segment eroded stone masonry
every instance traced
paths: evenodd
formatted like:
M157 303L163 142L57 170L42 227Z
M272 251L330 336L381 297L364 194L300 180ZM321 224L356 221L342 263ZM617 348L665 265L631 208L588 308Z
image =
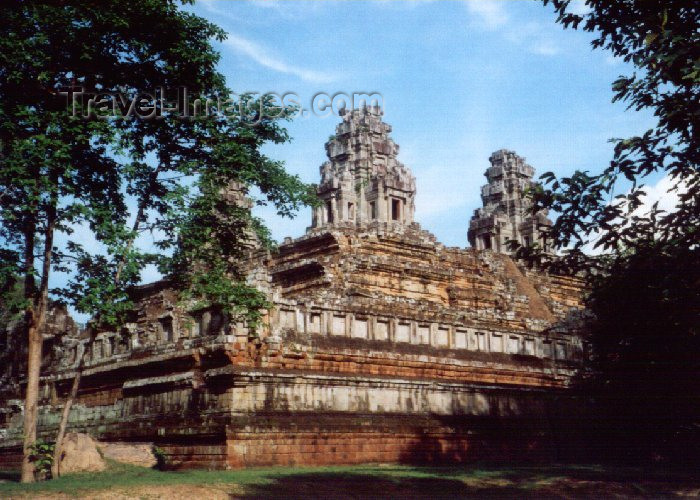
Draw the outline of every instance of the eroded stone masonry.
M153 442L167 453L170 466L238 467L255 465L378 462L463 461L472 459L557 458L574 404L566 391L585 354L585 343L577 325L581 310L581 284L573 278L546 275L526 268L505 253L504 237L527 243L536 241L547 217L527 218L522 192L532 181L533 169L511 151L494 152L482 193L485 207L477 211L468 229L473 248L447 248L414 221L416 181L409 169L397 160L398 150L378 109L366 108L345 113L326 147L328 161L321 166L320 205L314 212L311 226L303 237L286 240L277 253L255 252L247 264L250 280L266 292L274 305L263 329L253 334L242 324L233 324L215 310L185 310L165 281L143 286L136 291L139 307L121 331L100 333L89 355L81 389L69 426L104 441ZM88 343L69 328L65 335L52 335L44 374L40 432L53 436L79 353ZM2 459L7 465L19 456L21 433L21 398L17 388L3 390Z

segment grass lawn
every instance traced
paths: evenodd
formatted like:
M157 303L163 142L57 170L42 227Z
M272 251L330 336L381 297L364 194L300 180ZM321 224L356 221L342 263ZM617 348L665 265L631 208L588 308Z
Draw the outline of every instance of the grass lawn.
M242 498L371 498L382 497L405 498L672 498L700 496L700 477L661 469L615 468L596 466L554 466L506 467L479 465L431 467L374 464L351 466L255 468L231 471L213 471L195 470L166 472L112 463L106 472L68 475L53 481L24 485L17 483L17 473L0 473L0 498L40 498L151 499L186 500Z

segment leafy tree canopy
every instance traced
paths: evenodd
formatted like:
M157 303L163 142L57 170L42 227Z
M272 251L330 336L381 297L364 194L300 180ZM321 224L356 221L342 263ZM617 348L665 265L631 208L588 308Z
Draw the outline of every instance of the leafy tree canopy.
M551 208L559 214L550 234L556 247L567 248L564 259L558 259L557 265L576 271L607 263L605 259L588 259L583 250L589 245L622 258L639 246L654 242L689 248L698 245L700 221L700 176L698 170L700 155L698 127L700 94L700 15L698 2L650 0L588 0L590 12L584 15L570 13L568 0L552 0L560 23L566 27L579 28L596 34L592 47L610 51L613 55L633 64L635 71L630 75L621 76L613 83L614 101L626 102L633 110L651 109L657 118L657 125L640 136L615 140L614 158L599 174L579 170L570 176L558 179L550 172L542 176L548 188L535 194L536 208ZM668 175L679 200L676 211L665 213L655 207L648 213L638 213L643 204L644 178L656 173Z
M221 199L223 191L234 184L244 193L254 187L284 215L291 215L300 205L312 201L309 187L259 151L264 142L284 143L289 138L280 124L289 111L263 99L241 98L242 113L202 114L207 102L196 102L197 97L227 99L232 95L216 67L219 57L210 40L226 38L224 31L205 20L180 9L180 2L169 0L52 0L18 0L0 5L0 290L10 294L21 279L28 355L25 407L23 481L33 481L32 448L35 444L42 334L47 312L52 271L69 271L71 282L51 291L93 317L97 326L116 326L130 307L127 289L137 283L144 265L157 262L187 293L206 303L215 304L255 324L265 303L261 294L245 283L239 265L248 213ZM161 250L175 250L171 257L139 247L138 236L147 231L157 236ZM76 105L64 92L83 88L95 101ZM179 109L173 109L174 92L185 88L192 101L181 100ZM100 242L105 252L91 251L82 235L87 228L90 240ZM204 211L211 208L234 220L204 216ZM216 286L206 286L206 274L217 277ZM132 116L130 102L145 116ZM57 235L65 235L68 243L59 246ZM67 414L65 410L59 437L65 429ZM167 99L153 98L161 88ZM225 229L197 226L217 223ZM225 101L231 110L237 103Z
M616 140L612 161L599 174L581 170L561 179L550 173L542 175L545 185L533 193L535 211L548 207L559 214L548 238L564 252L555 258L537 253L537 249L520 249L520 255L537 261L556 272L580 273L587 278L590 289L588 305L594 317L590 325L593 347L592 371L585 373L581 385L601 410L603 426L598 434L609 457L643 459L654 456L682 461L696 456L700 448L699 391L697 381L700 370L700 147L698 129L700 113L700 3L683 0L587 0L588 14L572 13L569 0L543 0L554 5L561 25L594 33L593 47L609 51L634 66L633 74L621 76L613 83L614 101L624 101L631 110L652 110L657 119L656 125L639 136ZM664 213L657 205L644 209L644 181L653 174L667 176L679 201L675 209ZM592 256L585 251L593 246L602 254Z
M227 98L232 94L216 67L220 55L211 47L211 39L224 39L224 31L203 19L179 9L179 2L163 0L113 1L94 2L60 1L20 1L4 5L0 25L0 132L3 146L1 184L3 263L10 275L42 274L22 258L30 231L34 248L45 243L49 227L70 237L67 247L52 249L53 269L74 272L69 286L54 291L83 312L99 315L102 322L113 325L129 305L124 294L126 287L137 282L143 265L157 261L165 272L173 271L175 262L139 248L133 243L140 233L153 232L164 250L193 232L182 232L182 223L215 197L232 182L240 183L243 192L254 186L286 216L311 199L309 190L298 178L287 174L281 164L264 156L258 148L266 142L285 142L289 138L278 122L287 116L283 109L262 117L260 109L273 110L273 103L245 98L247 117L234 114L182 119L183 109L173 113L166 108L173 103L155 101L157 119L73 116L66 89L80 89L105 95L118 93L129 99L163 89L173 100L178 89L186 88L192 99L202 96ZM107 251L102 256L87 251L84 242L70 236L78 225L86 225ZM231 259L211 264L238 277ZM240 211L231 214L239 227L248 214ZM232 283L227 297L234 300L241 283ZM207 177L208 190L199 189L199 176ZM228 249L233 252L238 238L229 238ZM194 102L185 110L194 113ZM251 121L251 109L258 117Z

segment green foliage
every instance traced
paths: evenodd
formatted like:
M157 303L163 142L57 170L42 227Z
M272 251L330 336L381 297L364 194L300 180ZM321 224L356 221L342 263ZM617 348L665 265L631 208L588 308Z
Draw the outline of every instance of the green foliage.
M55 293L70 302L78 311L94 315L99 318L99 327L114 327L123 323L128 312L132 310L133 304L126 292L129 286L138 283L140 272L146 264L155 262L156 258L146 253L132 250L123 254L123 261L107 255L95 255L87 252L79 245L70 242L68 247L74 258L74 268L75 276L69 283L67 288L55 291ZM115 281L115 276L120 265L123 267L119 283Z
M42 479L49 479L51 476L51 466L53 462L55 444L41 440L37 440L31 447L30 460L35 464L36 472Z
M592 292L587 304L596 317L590 324L594 354L591 371L583 374L578 386L597 402L605 424L605 432L606 448L609 457L635 461L654 458L686 463L696 462L700 438L697 409L700 405L700 392L697 385L700 347L700 322L697 317L700 310L700 267L692 251L681 247L651 243L646 247L639 246L625 259L614 259L603 274L591 279Z
M2 302L0 305L0 332L5 331L10 324L21 317L21 312L26 308L26 302L24 297L23 284L19 279L17 275L11 273L17 269L12 266L7 266L10 270L5 276L0 269L0 297L2 297Z
M184 202L174 208L166 215L172 225L166 229L173 236L160 241L161 248L174 250L171 257L160 257L160 268L181 291L182 299L196 309L214 306L235 320L243 320L254 330L259 326L262 310L270 307L263 294L247 283L240 264L258 245L269 248L274 246L269 234L261 220L252 216L246 202L248 183L242 182L241 178L259 174L261 169L268 169L275 181L258 182L257 186L269 197L279 200L278 210L281 215L289 215L302 203L312 203L312 193L300 181L285 174L279 163L262 158L250 166L255 172L242 172L238 164L232 164L227 170L225 159L219 162L214 172L202 172ZM290 197L288 193L296 193L297 198Z
M698 243L700 223L700 135L697 130L700 95L700 64L696 53L700 38L697 27L700 23L699 5L680 0L653 2L638 0L590 0L586 3L592 10L583 17L569 12L568 1L556 0L551 2L559 15L558 21L567 27L580 28L597 34L592 47L610 50L613 55L633 64L640 71L627 76L621 76L613 83L614 101L626 102L631 110L651 109L658 120L656 126L641 135L625 139L614 139L615 147L612 162L599 174L577 171L572 176L558 179L551 172L541 176L548 188L535 193L536 208L550 208L559 214L550 234L554 246L565 249L565 258L553 263L568 270L588 270L592 268L605 268L607 261L587 258L583 249L588 245L622 258L637 247L651 240L689 248ZM667 175L680 199L676 211L667 214L654 206L647 215L637 213L643 202L644 179L655 172Z
M154 445L152 449L153 454L156 459L157 463L156 462L155 468L159 470L164 470L167 464L167 455L165 451L161 448Z
M587 0L590 12L582 16L569 12L569 1L553 0L560 24L594 33L593 47L607 50L635 66L634 74L619 77L613 84L614 101L623 101L633 110L651 109L658 120L655 126L640 136L615 140L614 155L609 165L598 174L578 171L562 179L549 172L542 176L545 186L533 191L534 212L546 207L559 214L547 237L564 252L562 256L551 258L534 249L519 249L519 254L556 272L578 273L586 278L591 289L587 304L594 316L590 323L593 346L592 372L585 374L580 387L597 403L604 422L605 449L610 458L647 459L652 456L673 460L697 460L700 447L700 421L697 416L700 394L696 381L700 368L700 234L700 135L697 130L700 113L700 63L698 58L700 7L696 2L673 0L663 2L634 0ZM674 210L665 213L656 206L641 214L645 179L652 174L668 176L679 201ZM591 245L603 253L593 257L584 251Z
M88 119L73 115L71 105L60 91L79 86L88 92L121 93L131 97L163 87L168 92L185 86L193 97L231 96L223 76L215 69L220 57L210 42L225 39L225 32L202 18L180 10L177 2L162 0L106 0L96 9L90 3L71 1L58 4L30 0L0 8L0 215L0 291L10 290L16 276L30 283L49 277L22 258L31 244L38 248L56 233L65 234L68 245L51 249L52 270L70 272L70 282L53 293L82 312L94 315L102 326L114 327L131 306L127 290L138 282L144 266L157 262L167 274L174 274L199 257L206 257L212 265L210 272L225 272L232 282L228 291L219 286L204 287L180 282L186 292L212 294L206 301L234 300L236 308L256 307L263 303L244 294L236 259L247 243L236 239L249 223L265 243L270 240L261 223L240 207L222 212L230 219L224 232L229 239L207 245L208 252L191 250L213 234L194 225L221 222L203 213L214 205L221 188L235 181L246 191L255 187L263 196L257 203L272 203L281 215L291 217L300 206L314 199L309 187L285 171L283 164L263 156L259 148L267 142L284 143L289 137L279 123L292 115L293 109L282 109L270 100L242 96L240 103L247 111L245 116L218 115L186 118L157 104L158 119L125 119L119 115ZM161 251L147 251L136 244L145 232L155 235ZM25 294L36 301L41 291L32 286ZM178 258L166 259L160 253L174 251ZM195 283L205 280L187 271ZM94 248L91 239L100 243L100 250ZM192 115L195 102L186 110Z
M40 352L42 322L46 315L53 272L68 272L68 283L50 292L91 317L91 333L120 324L131 307L129 290L139 282L144 265L157 262L165 273L176 276L183 293L209 303L225 302L225 307L247 316L254 326L261 314L257 308L267 305L243 281L239 258L246 243L240 229L248 222L265 237L260 221L252 221L239 202L238 210L220 210L221 187L238 182L246 191L254 186L282 215L290 216L310 198L309 188L259 151L263 143L288 141L287 132L278 124L294 111L278 107L271 99L241 96L240 103L246 115L195 116L196 97L228 98L231 94L216 66L221 56L212 48L211 41L225 39L224 31L198 16L179 10L180 2L168 0L105 0L98 5L72 0L57 3L29 0L0 5L0 301L9 303L18 276L23 283L25 318L23 325L30 349ZM111 114L91 111L62 93L78 87L94 95L124 96L128 100L163 89L169 93L185 87L192 100L176 109L159 98L153 102L155 118L126 117L121 109ZM25 409L36 408L40 364L30 357ZM145 231L155 235L160 248L174 253L172 259L138 246ZM32 440L36 430L36 414L26 411L25 440ZM212 242L204 240L219 233L196 224L227 225ZM203 211L212 208L230 220L206 216ZM24 467L25 480L30 480L29 467Z

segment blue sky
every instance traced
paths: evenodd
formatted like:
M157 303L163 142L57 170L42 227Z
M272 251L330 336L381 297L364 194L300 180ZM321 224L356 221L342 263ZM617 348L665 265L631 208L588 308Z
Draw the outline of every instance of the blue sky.
M524 156L539 174L549 170L564 176L582 168L598 173L613 157L609 138L630 136L644 131L655 123L651 115L627 110L624 103L612 103L611 83L621 74L631 73L632 67L602 51L590 49L591 34L561 28L552 9L534 0L475 0L453 1L408 0L248 1L201 0L186 8L226 29L228 40L214 45L222 53L220 68L233 92L295 93L305 108L317 93L377 92L383 96L385 120L393 126L392 136L400 146L399 159L412 170L417 179L416 220L446 245L466 247L470 214L481 205L480 190L491 152L506 147ZM324 144L340 119L333 115L322 117L311 115L287 123L292 143L264 147L267 155L285 162L288 170L310 183L319 181L319 167L325 160ZM279 218L269 206L256 209L266 221L275 239L302 236L311 219L309 209L302 210L294 220ZM667 179L653 178L650 200L662 198L670 184ZM87 228L79 227L76 234L94 251L99 251ZM152 266L142 272L142 282L151 282L161 277ZM63 284L68 277L56 272L52 286ZM138 242L143 247L153 246L147 235ZM78 320L85 321L87 316L73 312ZM573 7L584 13L582 1Z
M613 156L609 138L638 134L653 124L652 116L625 110L624 103L612 103L611 82L619 75L632 69L604 51L590 49L591 34L561 28L552 9L536 1L521 0L413 1L250 1L200 0L191 10L225 28L230 39L216 45L222 56L220 67L234 92L294 92L307 108L316 92L379 92L384 98L385 120L393 126L393 137L400 146L399 159L411 168L417 180L416 220L448 246L467 246L466 234L470 215L480 205L479 190L490 153L501 148L514 149L539 172L571 173L576 169L601 170ZM300 117L287 125L293 140L290 144L265 148L269 156L286 161L287 169L309 182L319 181L318 167L325 159L324 144L340 119L333 115ZM259 209L276 238L301 235L310 222L310 212L305 210L293 221L277 218L271 209ZM574 7L585 12L582 2Z

